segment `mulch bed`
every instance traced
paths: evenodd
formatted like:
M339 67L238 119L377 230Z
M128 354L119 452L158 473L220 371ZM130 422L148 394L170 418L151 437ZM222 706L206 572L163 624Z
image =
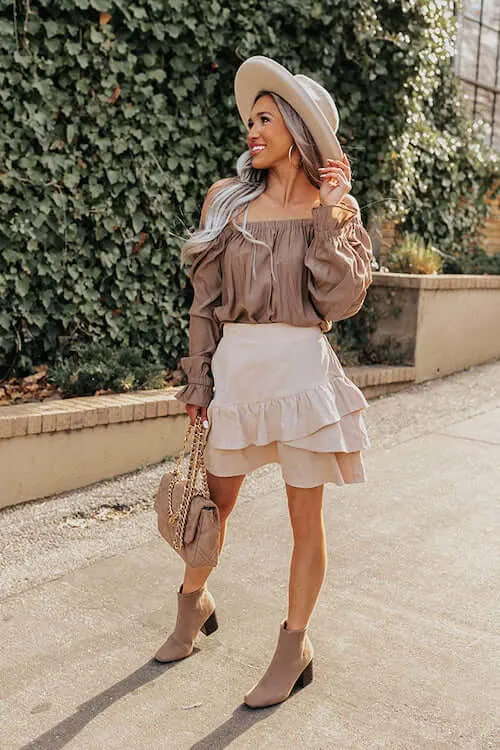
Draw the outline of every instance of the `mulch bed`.
M35 368L35 373L23 378L13 378L0 382L0 406L5 406L33 401L37 401L49 399L58 399L62 398L56 386L47 382L47 366L43 365Z
M56 385L47 382L47 365L41 365L36 368L33 374L20 378L11 378L0 382L0 407L23 403L62 399L63 395ZM168 374L166 387L179 386L183 376L181 371L177 370ZM110 394L115 391L109 390L98 390L93 395L97 396Z

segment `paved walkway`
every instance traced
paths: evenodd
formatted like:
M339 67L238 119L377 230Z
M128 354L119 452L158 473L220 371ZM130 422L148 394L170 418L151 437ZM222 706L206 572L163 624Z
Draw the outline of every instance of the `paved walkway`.
M278 707L253 711L242 705L243 695L265 670L274 649L282 616L286 616L287 582L291 540L284 490L277 467L265 467L248 476L230 522L224 554L209 583L217 602L220 629L208 639L201 635L194 656L172 665L158 665L150 659L175 620L175 591L183 567L157 533L151 498L165 465L79 491L0 512L1 585L0 740L1 750L217 750L228 747L240 750L357 750L385 748L392 750L492 750L500 746L494 699L498 691L496 618L498 579L494 549L500 494L500 362L495 362L370 402L366 418L373 446L365 455L369 481L361 485L327 487L324 503L329 553L328 573L309 629L316 652L314 682Z

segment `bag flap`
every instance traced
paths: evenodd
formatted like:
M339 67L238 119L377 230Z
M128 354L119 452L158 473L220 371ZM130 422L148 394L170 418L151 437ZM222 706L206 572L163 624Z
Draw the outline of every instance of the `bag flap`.
M218 518L218 508L212 501L200 495L195 495L193 498L188 515L184 537L184 541L186 545L190 544L194 539L196 535L198 525L200 521L200 515L203 513L213 513L216 518Z

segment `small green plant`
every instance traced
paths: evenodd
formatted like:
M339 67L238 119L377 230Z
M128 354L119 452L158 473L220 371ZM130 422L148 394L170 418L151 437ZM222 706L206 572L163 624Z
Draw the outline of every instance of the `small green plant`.
M94 395L97 391L108 390L115 392L124 392L145 389L163 388L166 384L164 368L161 364L148 362L144 358L144 353L137 347L126 347L114 350L102 343L79 344L74 345L59 358L55 365L49 368L47 379L58 387L64 397Z
M392 272L420 274L436 274L442 271L443 262L438 250L429 242L427 244L421 237L415 233L406 233L396 244L387 257L385 265Z
M472 247L468 253L462 253L456 252L452 247L453 256L446 256L452 260L445 260L444 273L468 274L477 275L500 275L500 253L489 255L484 249L477 247Z

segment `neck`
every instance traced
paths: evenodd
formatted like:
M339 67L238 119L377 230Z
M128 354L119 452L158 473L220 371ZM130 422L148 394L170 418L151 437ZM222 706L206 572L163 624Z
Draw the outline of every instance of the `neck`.
M319 196L319 190L314 187L306 176L302 168L297 169L287 158L268 168L266 187L266 194L269 199L279 207L284 209L288 207L314 201Z

